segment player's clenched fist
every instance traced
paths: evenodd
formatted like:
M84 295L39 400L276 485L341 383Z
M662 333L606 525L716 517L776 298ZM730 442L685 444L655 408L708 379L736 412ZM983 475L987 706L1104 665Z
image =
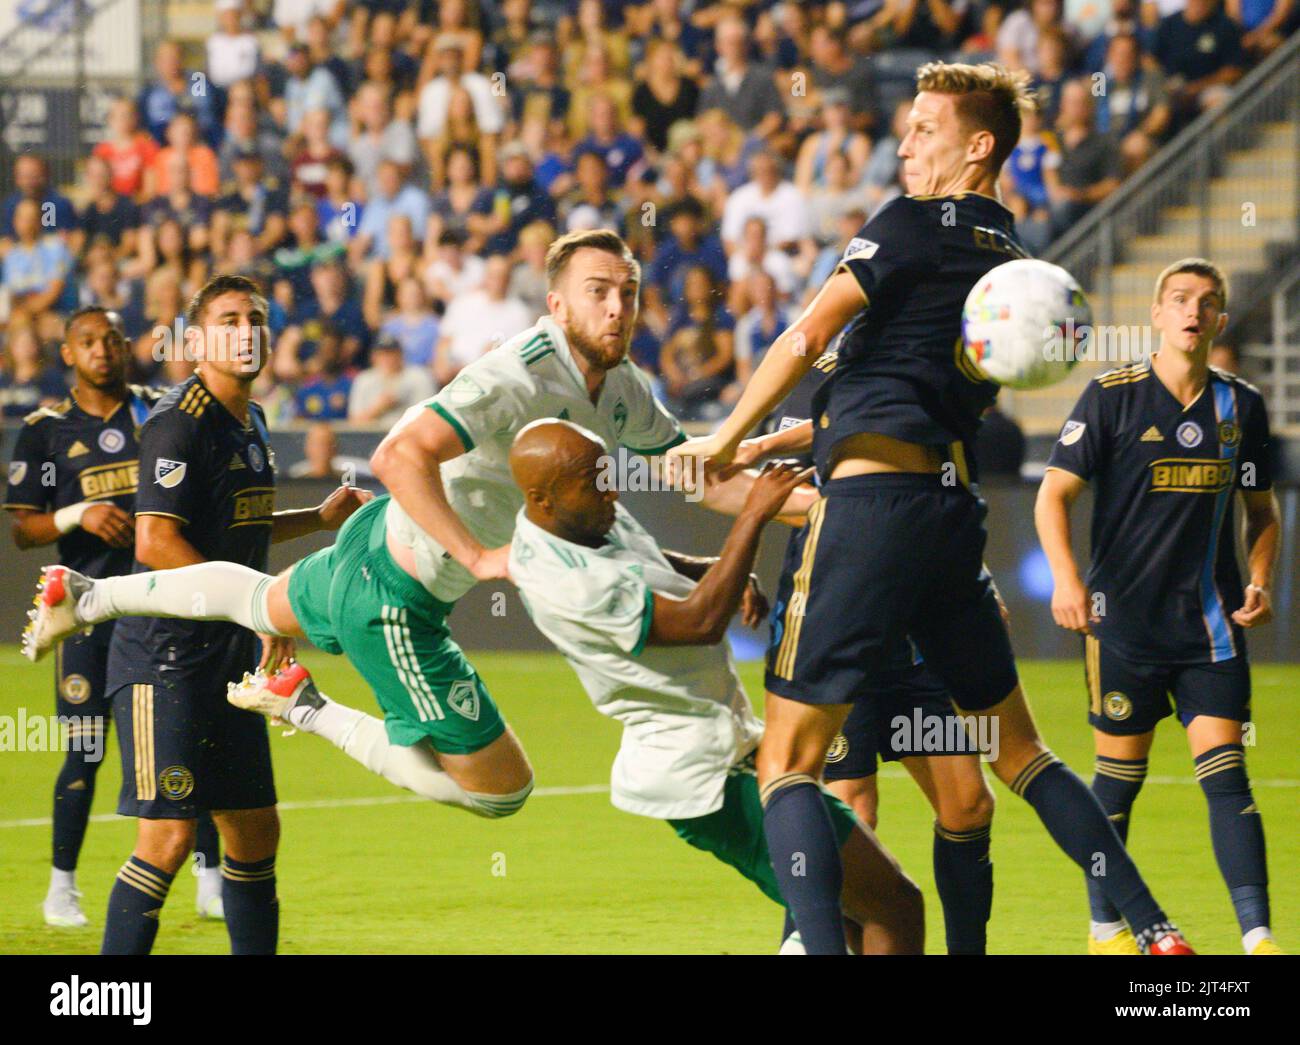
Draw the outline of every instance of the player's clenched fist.
M756 478L745 502L744 512L757 515L767 522L778 514L793 491L802 483L810 479L814 471L813 467L801 468L792 462L770 462Z
M334 490L319 506L318 512L325 529L337 530L353 512L374 498L374 493L351 486L343 485Z
M1232 614L1232 619L1243 628L1250 628L1268 623L1273 617L1271 598L1267 588L1252 583L1247 585L1244 592L1244 604Z
M1059 626L1083 634L1091 634L1090 622L1098 622L1100 618L1091 615L1088 588L1076 576L1057 583L1052 596L1051 607L1054 619Z

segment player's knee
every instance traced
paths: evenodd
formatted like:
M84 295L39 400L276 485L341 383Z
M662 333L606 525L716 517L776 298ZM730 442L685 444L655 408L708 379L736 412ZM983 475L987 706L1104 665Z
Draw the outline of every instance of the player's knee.
M534 782L531 776L523 787L512 792L504 794L496 794L466 791L472 811L481 816L493 819L500 819L514 815L522 808L534 787Z
M147 862L169 873L174 873L184 864L194 845L196 825L193 820L151 820L142 822L135 853Z
M992 820L995 808L995 797L981 777L978 781L951 794L939 797L937 813L940 824L949 831L961 832L974 830L988 826Z

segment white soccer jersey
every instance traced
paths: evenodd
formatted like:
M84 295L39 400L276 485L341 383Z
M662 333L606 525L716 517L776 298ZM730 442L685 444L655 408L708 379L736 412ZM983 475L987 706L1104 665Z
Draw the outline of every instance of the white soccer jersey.
M511 547L510 571L534 623L570 662L597 710L623 723L622 743L611 773L611 803L625 811L662 819L683 819L706 815L722 807L727 770L757 747L763 727L752 711L725 643L712 646L646 646L652 620L653 593L681 600L695 588L695 582L675 572L652 537L620 503L613 527L600 549L570 543L537 527L520 510Z
M456 430L468 452L442 465L441 474L450 506L484 548L500 547L510 541L523 497L510 475L507 456L518 431L533 420L551 417L568 419L598 434L611 449L620 444L637 453L657 455L684 439L679 423L654 399L647 377L629 360L607 373L597 404L593 405L562 330L548 315L539 322L473 362L423 406L435 410ZM399 544L414 549L419 579L435 598L451 604L475 585L475 578L414 522L394 499L387 508L387 529Z

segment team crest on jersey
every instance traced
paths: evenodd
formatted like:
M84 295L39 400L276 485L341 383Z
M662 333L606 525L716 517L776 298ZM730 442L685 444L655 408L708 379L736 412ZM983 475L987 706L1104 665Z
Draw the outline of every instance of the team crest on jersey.
M79 674L70 674L63 679L61 687L64 698L69 704L80 704L85 702L91 694L91 687L87 678Z
M185 799L193 792L195 781L193 773L187 768L181 765L174 765L166 768L159 773L158 782L159 789L166 798L173 801L179 801Z
M27 462L23 461L11 461L8 467L8 481L10 485L16 485L22 483L27 476L28 468Z
M845 249L843 259L855 256L865 259L871 259L879 249L879 244L864 238L855 237L851 239Z
M1069 419L1062 428L1059 440L1062 445L1070 446L1078 442L1082 437L1086 428L1086 423Z
M625 428L628 416L628 411L624 401L621 397L616 403L613 412L613 419L617 435L621 437Z
M261 447L255 444L250 444L247 449L249 462L253 470L260 473L265 468L265 460Z
M1198 446L1203 441L1203 432L1200 426L1194 421L1188 420L1179 425L1176 431L1176 437L1179 444L1188 449Z
M1110 691L1103 699L1103 709L1106 717L1115 721L1124 721L1131 716L1133 709L1132 701L1127 695L1119 691Z
M448 693L447 701L450 707L463 717L471 721L478 721L480 712L480 700L477 686L475 680L471 679L457 681L453 683Z
M825 757L825 762L829 764L840 762L847 756L849 746L847 739L843 733L838 733L834 738L829 748Z
M167 489L175 488L183 481L188 467L185 462L162 458L157 458L155 465L155 483Z
M103 429L98 438L99 448L106 453L116 453L124 448L126 441L125 435L119 430L113 428Z
M1231 421L1224 421L1219 423L1218 428L1218 438L1220 443L1226 447L1234 447L1240 442L1241 434L1239 426Z

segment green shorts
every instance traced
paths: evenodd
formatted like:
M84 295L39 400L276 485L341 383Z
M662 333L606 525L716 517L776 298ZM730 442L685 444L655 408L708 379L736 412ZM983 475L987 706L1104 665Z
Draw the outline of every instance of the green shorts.
M778 904L786 906L775 877L763 828L763 813L756 776L752 769L742 765L732 770L726 779L723 807L702 817L668 821L677 834L694 847L709 852L756 884L763 893ZM823 798L837 835L837 842L841 848L858 823L856 817L848 805L828 792L823 792Z
M304 558L291 569L288 600L306 636L319 648L335 655L344 653L371 686L384 713L388 736L393 743L408 747L428 737L437 752L467 755L484 747L504 732L505 724L483 681L450 635L446 619L453 606L439 601L394 562L385 545L387 496L376 498L356 511L339 530L335 543Z

